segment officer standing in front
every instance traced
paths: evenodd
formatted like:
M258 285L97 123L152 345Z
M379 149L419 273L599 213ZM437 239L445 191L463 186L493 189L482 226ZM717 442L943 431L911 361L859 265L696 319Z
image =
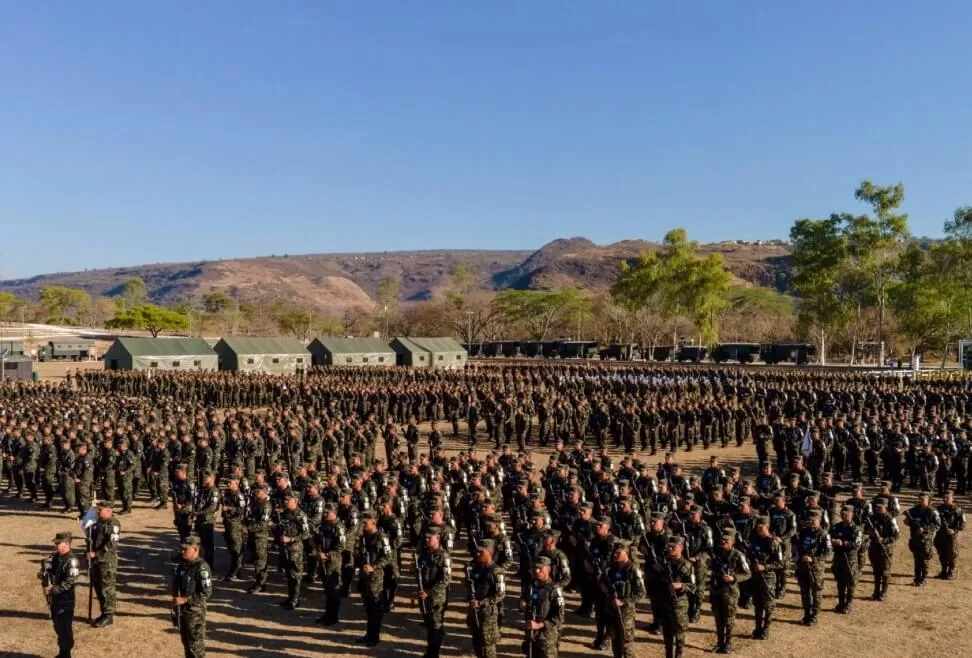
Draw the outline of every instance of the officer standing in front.
M116 594L115 590L118 567L118 544L121 528L120 522L113 515L113 502L103 500L98 507L98 519L88 531L88 540L87 555L91 565L91 582L98 599L101 615L92 622L94 627L101 628L112 624L116 608Z
M804 617L801 623L807 626L816 625L820 607L821 593L823 589L825 572L825 564L832 551L830 537L820 526L822 514L820 510L811 510L808 519L808 525L801 530L797 538L797 564L795 570L800 588Z
M173 571L171 582L172 602L174 622L179 630L186 658L203 658L205 654L205 644L207 601L212 595L212 575L208 564L200 556L200 540L196 537L189 537L182 545L182 558Z
M80 562L71 550L72 536L70 532L60 532L54 538L55 551L51 556L42 561L41 571L37 574L42 582L44 593L48 601L52 621L57 638L59 651L56 658L70 658L74 646L73 623L75 604L75 585L80 572Z

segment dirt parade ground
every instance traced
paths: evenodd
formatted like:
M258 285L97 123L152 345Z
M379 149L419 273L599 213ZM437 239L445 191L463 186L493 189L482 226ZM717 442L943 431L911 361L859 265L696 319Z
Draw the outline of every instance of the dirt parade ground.
M969 574L970 533L963 533L957 581L930 580L926 588L911 587L912 569L904 526L896 547L893 576L887 602L868 601L873 582L869 565L858 586L858 601L851 615L834 614L835 586L828 572L823 612L816 628L798 625L802 614L796 581L791 577L786 598L777 604L776 621L769 641L749 640L753 627L752 610L739 610L735 654L743 656L960 656L972 653L972 578ZM422 656L425 634L417 608L409 599L415 585L412 554L408 549L403 557L403 575L395 610L386 616L381 645L369 650L353 642L364 634L363 608L357 593L342 605L342 623L326 629L314 623L324 604L321 584L306 589L301 608L292 613L277 605L286 594L284 576L271 568L269 591L251 596L245 592L249 582L215 583L207 621L207 655L224 657L341 656ZM113 626L94 630L87 625L88 579L83 575L78 584L75 628L77 657L141 656L182 656L178 633L170 621L167 581L172 566L170 559L178 544L171 511L149 509L146 494L142 492L132 514L120 517L123 528L118 575L118 613ZM36 575L40 559L51 552L55 532L69 530L79 533L80 525L72 518L8 496L0 500L0 580L2 584L0 657L52 656L57 653L55 637ZM464 565L468 562L464 537L456 546L443 655L472 656L471 636L465 625ZM706 466L710 454L719 454L724 464L741 466L746 477L755 475L755 457L752 445L678 454L681 463L696 473ZM594 636L594 621L568 614L561 642L561 656L611 655L588 648ZM512 577L499 656L521 656L522 622L516 607L520 584ZM716 640L712 616L706 604L701 623L693 625L687 636L688 657L710 652ZM649 635L644 629L650 618L646 601L638 608L637 655L643 656L665 655L661 636ZM217 526L216 577L224 575L228 558ZM914 502L914 491L906 491L901 500L904 510ZM546 464L544 450L533 453L536 464ZM446 443L452 453L465 447L452 439ZM568 611L577 608L578 596L568 595ZM662 457L641 455L655 468ZM969 510L967 496L957 502ZM932 576L938 572L937 562L933 560ZM80 556L83 540L74 545Z

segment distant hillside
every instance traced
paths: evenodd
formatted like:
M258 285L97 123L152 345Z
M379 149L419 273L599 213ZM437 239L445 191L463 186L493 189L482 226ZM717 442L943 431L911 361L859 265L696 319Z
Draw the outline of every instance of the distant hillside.
M620 261L635 258L641 251L659 249L659 244L632 239L601 247L583 237L553 240L536 252L518 251L452 250L343 254L290 255L189 263L158 264L41 275L26 279L1 281L0 288L21 296L36 298L44 284L84 289L94 296L118 296L125 280L137 276L144 280L155 303L174 304L196 299L213 290L224 291L237 298L255 302L283 300L323 311L372 306L381 282L391 277L401 281L401 299L406 302L427 299L447 288L452 271L461 264L474 273L476 290L580 288L586 290L604 290L614 282ZM701 254L721 252L737 281L785 290L789 279L789 249L783 244L723 242L701 246Z

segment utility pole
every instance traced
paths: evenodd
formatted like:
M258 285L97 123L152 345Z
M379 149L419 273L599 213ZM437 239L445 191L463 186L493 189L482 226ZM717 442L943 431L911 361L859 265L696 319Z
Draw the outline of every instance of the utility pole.
M470 349L472 346L472 341L473 337L472 332L472 315L473 315L471 311L466 311L467 319L467 344Z
M383 306L384 318L384 336L386 341L388 338L388 308L387 304Z

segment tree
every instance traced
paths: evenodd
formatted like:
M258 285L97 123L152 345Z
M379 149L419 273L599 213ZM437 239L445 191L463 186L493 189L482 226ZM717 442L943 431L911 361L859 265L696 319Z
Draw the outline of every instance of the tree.
M827 337L847 324L849 307L840 285L842 275L849 261L847 238L842 231L843 219L838 215L833 215L828 219L821 220L805 219L797 220L790 232L793 273L790 284L798 296L798 326L802 331L819 337L818 345L821 364L826 362Z
M148 291L144 280L138 277L134 277L126 280L123 285L119 298L119 307L123 310L129 309L146 303L148 298Z
M685 230L678 228L666 233L660 252L643 252L634 263L624 262L611 294L616 303L633 313L650 307L658 309L663 320L673 322L673 344L678 345L679 317L689 318L698 330L700 342L711 342L717 339L717 314L726 304L724 296L731 280L721 255L714 254L702 259L696 255L697 242L689 241Z
M876 337L879 344L884 341L884 326L888 287L896 273L897 263L896 259L902 244L909 234L907 215L896 213L906 197L902 183L892 186L879 186L865 179L855 191L855 198L871 207L875 217L864 215L855 217L846 224L845 231L848 238L849 253L856 262L856 267L868 277L878 310ZM883 366L883 349L878 364Z
M456 311L463 312L466 303L466 299L472 288L475 281L475 273L467 266L460 264L453 268L450 278L450 286L446 293L446 297Z
M187 329L187 319L185 315L170 309L150 304L144 304L119 312L105 324L107 329L139 329L148 331L156 338L162 331L181 331Z
M14 314L16 310L27 304L27 300L19 298L13 294L7 291L0 291L0 322L9 322Z
M94 318L94 324L97 326L103 326L110 319L115 316L118 311L118 305L114 299L107 297L100 297L95 300L93 312Z
M90 294L82 290L75 289L59 286L42 286L40 294L40 304L46 317L46 322L52 324L76 324L80 322L79 314L92 305Z
M224 312L235 306L234 299L222 291L212 291L202 297L202 305L205 312L216 315Z
M556 292L525 290L505 290L496 296L493 303L497 313L512 325L522 328L531 340L544 340L556 325L589 308L589 302L576 289L569 288Z

